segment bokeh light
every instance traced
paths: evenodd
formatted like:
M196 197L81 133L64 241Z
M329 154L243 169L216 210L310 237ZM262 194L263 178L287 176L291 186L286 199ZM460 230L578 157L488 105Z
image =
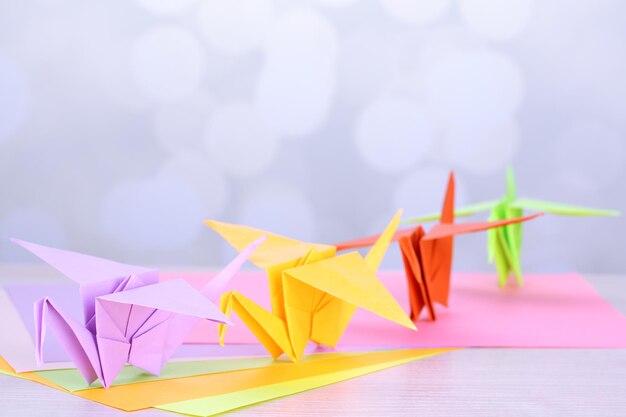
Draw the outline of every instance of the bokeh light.
M486 49L476 51L455 53L431 68L428 75L428 101L441 120L452 126L476 128L487 128L500 125L514 118L524 96L524 85L521 70L511 59L500 53Z
M233 0L229 1L213 0L203 0L197 12L197 18L199 29L209 44L221 52L235 55L242 54L263 43L273 18L273 6L271 0Z
M400 205L410 214L439 210L449 169L457 173L458 205L494 198L502 192L504 167L513 165L524 195L560 202L620 209L626 201L617 191L626 178L626 56L623 52L625 3L616 1L453 0L314 0L297 2L273 0L109 0L101 3L72 0L0 1L0 192L0 231L40 241L139 264L176 263L220 266L232 256L219 257L226 245L200 223L207 217L249 224L299 238L317 241L345 239L380 230ZM626 224L624 219L573 219L558 224L548 216L530 226L524 257L534 272L558 267L609 272L623 269L617 250L626 243L625 235L613 232ZM459 268L491 270L485 262L482 234L457 240ZM0 241L0 261L25 259L20 251ZM558 237L559 249L533 244ZM390 257L386 267L399 267L401 259ZM579 239L580 231L591 231L584 242Z
M113 40L95 42L91 48L87 48L79 55L77 65L80 71L86 75L92 86L93 92L98 94L103 100L112 104L117 107L131 112L144 109L149 106L150 98L146 96L142 88L136 84L129 63L131 59L131 45L126 41L120 40L114 41Z
M375 101L365 108L357 120L355 130L355 141L357 149L362 156L364 160L380 171L393 173L403 171L413 166L425 157L433 141L433 128L427 113L422 107L405 98L385 97Z
M313 0L317 3L324 6L333 7L344 7L351 6L358 2L360 0Z
M399 70L399 65L401 49L397 38L392 36L382 37L372 32L363 30L352 33L342 38L339 46L341 53L338 58L339 89L343 92L342 99L351 101L357 105L370 98L375 94L381 91L383 87Z
M64 227L58 217L49 212L36 207L28 206L24 207L17 207L10 212L0 217L0 252L8 259L25 262L34 260L32 255L10 242L9 238L17 238L51 246L63 247L67 245L68 238Z
M141 7L150 12L160 15L176 15L187 11L197 0L135 0Z
M507 0L506 2L495 0L459 0L459 9L462 17L469 27L477 33L491 40L502 41L511 39L522 33L529 21L532 10L533 0Z
M214 160L205 155L198 152L188 151L183 151L168 159L162 167L160 174L166 176L183 180L187 184L194 188L195 194L199 196L201 201L202 218L213 217L221 215L227 207L231 192L229 184L217 165Z
M182 149L201 149L207 122L215 105L215 98L209 93L201 90L182 100L171 103L164 103L157 107L155 114L154 126L156 138L164 149L170 152L176 152Z
M440 211L442 206L450 171L440 166L426 166L426 167L413 171L402 177L395 189L393 195L393 209L402 208L406 217L417 216ZM460 207L466 204L468 200L468 195L465 184L461 176L457 173L455 180L455 206Z
M266 44L266 61L260 73L256 93L256 102L260 115L271 128L287 137L295 137L312 133L325 121L332 104L335 90L337 42L335 31L330 22L320 14L311 10L301 10L282 13L276 19Z
M282 235L306 241L316 241L316 222L311 202L301 187L282 182L272 182L261 184L250 190L243 200L237 220L238 223L248 225Z
M16 135L27 119L30 106L31 92L27 76L16 63L0 53L0 143L10 139Z
M410 23L424 23L436 20L442 16L449 8L451 4L451 0L428 0L424 1L418 0L381 0L382 7L390 16L400 21Z
M462 168L468 172L482 175L503 172L503 168L510 165L518 148L519 138L519 128L515 122L510 121L501 125L486 129L456 128L451 127L445 135L445 153L447 158L453 166Z
M269 166L277 153L279 144L277 135L263 123L258 116L254 107L248 103L234 103L217 108L211 118L206 131L205 145L207 150L215 161L221 166L224 171L240 176L251 176L259 173Z
M167 174L161 174L152 178L124 182L111 189L104 197L99 216L101 233L113 243L127 250L138 252L153 250L174 250L192 242L202 229L202 220L207 212L203 208L202 201L196 189L178 176Z
M136 83L145 93L149 97L159 101L172 101L187 97L199 87L208 64L205 53L196 38L189 32L175 26L162 26L150 30L134 40L131 53L131 69Z
M580 120L564 129L558 137L553 150L559 177L562 182L573 189L585 192L590 192L598 188L606 187L617 179L618 175L623 172L626 160L625 135L619 132L609 124L596 120Z

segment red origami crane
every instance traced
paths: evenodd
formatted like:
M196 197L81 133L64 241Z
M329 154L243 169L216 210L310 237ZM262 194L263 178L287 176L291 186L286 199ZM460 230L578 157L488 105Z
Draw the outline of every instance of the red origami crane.
M454 238L455 235L481 231L530 220L539 216L544 213L538 213L528 216L496 221L463 223L454 224L454 175L451 171L443 205L440 223L436 225L427 233L421 225L414 228L398 230L392 239L398 242L402 255L407 280L408 292L411 309L411 319L416 322L425 306L430 320L436 320L434 302L447 307L449 297ZM337 251L371 246L379 236L375 235L337 244Z

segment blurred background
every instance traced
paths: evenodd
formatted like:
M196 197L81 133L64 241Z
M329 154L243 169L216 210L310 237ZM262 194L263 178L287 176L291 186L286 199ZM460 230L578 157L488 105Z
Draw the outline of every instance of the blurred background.
M624 209L626 109L626 3L618 0L370 0L37 0L1 0L0 5L0 262L23 262L35 259L7 241L11 236L141 265L222 266L233 253L201 220L211 218L251 225L305 240L329 243L377 232L400 206L410 215L439 209L449 169L457 174L457 206L498 197L504 192L506 166L515 167L520 195L582 205ZM625 272L626 222L625 218L570 218L546 216L525 226L524 266L527 271ZM485 233L457 238L455 269L469 271L492 270L486 263ZM402 268L397 249L386 258L387 268Z

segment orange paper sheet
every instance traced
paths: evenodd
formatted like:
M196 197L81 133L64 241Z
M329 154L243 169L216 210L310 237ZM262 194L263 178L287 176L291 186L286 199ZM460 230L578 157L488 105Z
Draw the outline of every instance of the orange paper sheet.
M384 351L354 355L320 361L298 363L239 371L126 385L113 387L107 390L102 388L75 392L71 394L126 411L133 411L170 403L236 392L258 387L359 368L363 368L388 362L393 363L405 359L412 359L416 360L448 351L454 349L407 349ZM44 384L58 389L65 390L39 376L31 372L15 374L6 362L0 360L0 369L7 373Z

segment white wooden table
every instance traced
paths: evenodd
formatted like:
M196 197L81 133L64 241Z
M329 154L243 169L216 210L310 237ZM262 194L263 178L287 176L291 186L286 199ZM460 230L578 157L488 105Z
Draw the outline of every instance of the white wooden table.
M235 416L446 416L626 416L626 350L534 349L465 349L441 355L307 392L234 411L228 414ZM14 417L21 416L100 417L121 415L126 413L31 382L0 375L0 416ZM621 312L626 314L626 276L584 275ZM153 409L132 413L137 416L163 416L172 414ZM8 272L15 276L15 270L0 266L0 276L6 277Z

